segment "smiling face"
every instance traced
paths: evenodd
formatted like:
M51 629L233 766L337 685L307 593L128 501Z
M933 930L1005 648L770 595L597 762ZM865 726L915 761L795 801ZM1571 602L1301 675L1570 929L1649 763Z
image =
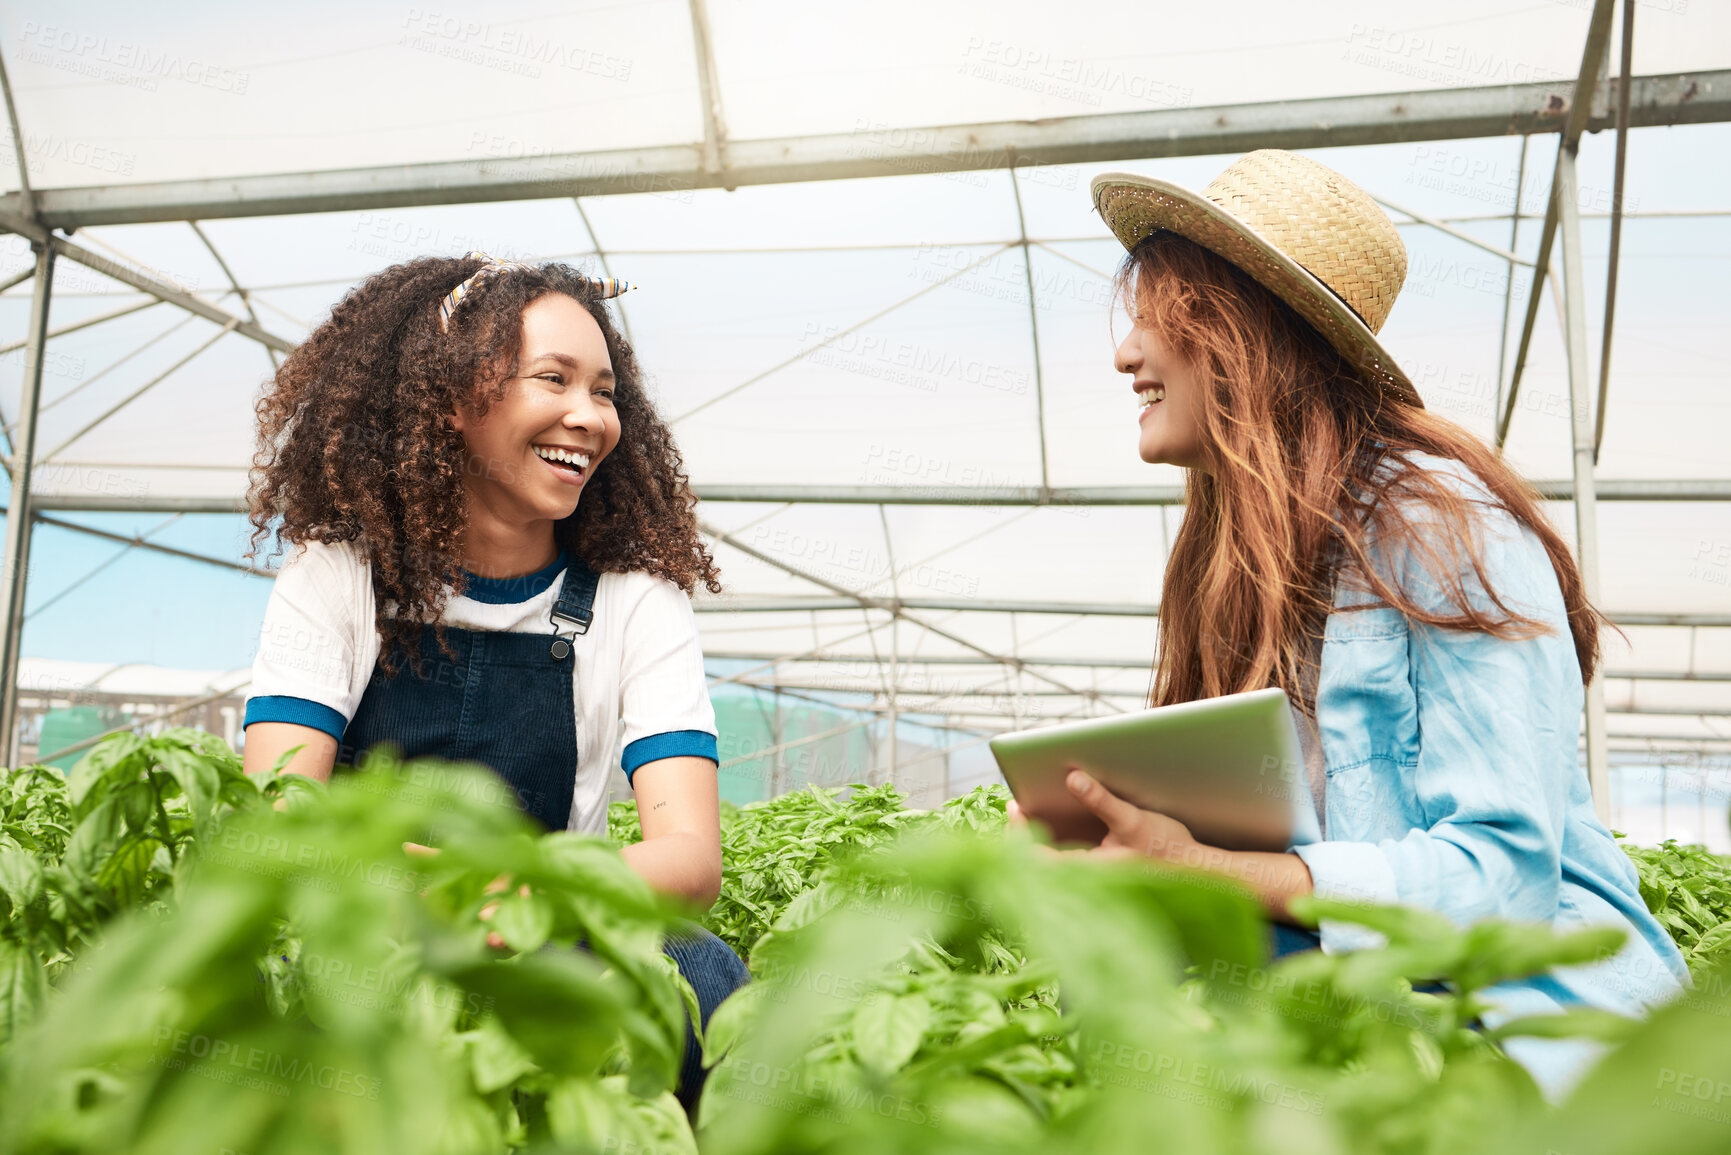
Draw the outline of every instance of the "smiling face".
M1117 348L1114 361L1115 369L1131 376L1139 412L1139 453L1144 462L1169 464L1192 469L1206 469L1207 453L1200 415L1203 384L1194 364L1179 354L1152 329L1134 326Z
M620 439L620 423L613 399L615 380L608 348L600 328L583 304L562 293L549 293L532 301L522 312L522 341L517 365L501 396L481 416L459 411L452 422L463 438L468 455L465 484L472 510L483 511L489 520L526 530L571 516L587 480Z

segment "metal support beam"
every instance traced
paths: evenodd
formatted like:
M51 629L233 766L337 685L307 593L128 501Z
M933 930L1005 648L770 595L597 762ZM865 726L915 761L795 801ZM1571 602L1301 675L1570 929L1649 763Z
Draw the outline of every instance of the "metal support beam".
M110 373L129 362L186 325L197 319L194 314L186 314L177 322L143 342L95 373L86 377L75 386L43 404L39 410L39 414L44 413L67 401L106 377ZM5 432L9 437L14 426L9 423L5 428ZM245 469L237 465L236 470ZM152 304L162 304L159 300ZM57 335L51 332L50 337Z
M84 535L207 565L263 578L274 579L277 571L167 546L147 540L144 536L120 534L36 513L35 519L37 523L71 531Z
M1241 153L1260 148L1306 149L1558 132L1576 106L1569 81L1537 83L928 127L867 128L828 135L726 142L726 162L719 172L705 172L703 143L556 155L45 190L35 192L39 219L55 227L308 213L682 190L999 168L1009 147L1027 162L1046 165ZM1731 121L1731 70L1642 77L1633 86L1630 124L1635 127ZM1608 126L1608 88L1590 111L1581 103L1583 128ZM20 201L9 194L0 207L17 215Z
M1627 147L1629 108L1629 78L1632 71L1632 47L1635 0L1624 0L1619 74L1617 82L1617 128L1604 318L1603 322L1594 439L1594 461L1596 465L1604 434L1619 267Z
M1506 386L1506 368L1508 352L1508 334L1515 277L1515 264L1510 260L1507 269L1507 280L1505 284L1499 342L1499 347L1494 414L1501 414ZM1520 141L1519 155L1511 218L1511 233L1508 249L1511 254L1518 253L1519 228L1522 215L1526 165L1530 137L1523 136Z
M1601 92L1598 78L1608 51L1611 28L1612 0L1595 0L1579 72L1570 93L1560 130L1558 151L1519 344L1503 411L1497 424L1495 443L1500 451L1504 445L1516 406L1521 378L1525 367L1559 220L1559 203L1562 157L1576 149L1581 134L1588 126L1592 105ZM1583 94L1593 94L1592 98L1582 101Z
M1009 600L881 597L847 592L838 597L772 597L705 600L695 603L694 608L698 613L793 612L856 610L862 607L897 613L907 610L946 612L975 612L1089 615L1128 617L1155 617L1159 608L1153 603L1102 603L1054 601L1013 601Z
M686 411L668 420L667 425L677 424L810 356L819 349L855 332L970 272L1012 246L1013 242L995 249L973 262L878 311L849 327L829 334L813 345L738 384L725 389Z
M1182 506L1183 487L1137 486L1054 488L1044 502L1037 487L767 486L697 486L699 500L712 503L737 502L773 504L839 504L1037 507L1047 505L1062 507ZM138 512L243 513L248 511L243 497L127 497L81 494L42 494L36 502L37 508L67 512ZM1661 480L1598 481L1596 496L1600 502L1719 502L1731 500L1731 479ZM1573 481L1544 481L1533 483L1544 501L1572 501ZM140 468L180 468L165 464L136 466ZM235 465L235 472L245 472L246 465Z
M70 260L128 286L222 325L233 321L237 332L278 352L286 354L294 349L295 344L265 330L256 323L239 318L187 291L90 250L62 236L53 235L48 228L20 216L11 208L0 209L0 229L23 236L33 244L51 246L58 256ZM9 198L0 198L0 203L8 203Z
M1184 490L1179 486L1058 487L1043 495L1037 487L899 486L871 486L699 485L693 487L701 501L776 504L880 504L889 505L1055 507L1182 506ZM246 513L247 507L244 497L127 497L69 493L40 495L36 508L67 512ZM1596 498L1601 502L1717 502L1731 500L1731 479L1671 480L1598 481ZM1544 501L1571 501L1575 489L1572 481L1558 480L1533 483ZM134 466L143 469L174 469L183 467L166 463ZM248 466L237 463L233 471L244 474Z
M26 139L21 129L5 64L3 53L0 53L0 93L3 97L14 147L19 183L19 191L16 195L16 211L23 219L34 221L36 217L35 198L28 172Z
M1557 168L1558 183L1552 199L1560 208L1566 330L1565 335L1571 396L1577 554L1584 592L1588 601L1597 604L1601 594L1598 535L1594 481L1594 448L1593 397L1588 366L1583 258L1578 205L1575 147L1565 146L1560 151ZM1599 820L1609 822L1610 814L1606 712L1603 679L1597 677L1585 687L1585 725L1588 772Z
M1109 506L1176 506L1184 504L1184 486L1135 486L1057 487L1045 492L1038 486L998 485L974 486L937 483L888 486L761 485L708 485L698 481L692 488L702 502L849 504L902 504L952 506L1045 506L1070 507ZM1731 500L1731 478L1691 480L1645 479L1598 482L1599 500L1643 502L1699 501L1708 502ZM1574 480L1546 480L1532 483L1545 501L1572 501Z
M248 319L256 326L260 324L258 316L252 304L248 290L242 286L226 261L196 220L187 222L228 280L235 295L239 297ZM280 367L278 351L266 345L266 352L272 366L273 372Z
M156 299L148 299L64 325L46 335L51 339L56 338L154 307L164 302ZM0 344L0 355L4 355L25 347L27 339Z
M1510 263L1531 267L1533 262L1519 256L1512 248L1504 249L1484 241L1441 220L1388 200L1380 196L1373 196L1374 200L1385 207L1407 216L1412 222L1427 226L1505 260Z
M704 658L714 661L761 661L764 665L726 680L735 684L748 681L773 663L783 663L792 666L836 664L851 665L874 662L872 655L857 653L822 655L789 656L765 651L725 650L705 647ZM1665 670L1606 670L1602 676L1608 681L1689 682L1708 684L1731 683L1731 672L1700 672ZM1108 658L1056 657L1035 655L1022 658L1026 666L1039 667L1148 671L1152 659L1129 660ZM997 664L980 658L958 655L924 655L904 659L903 664L910 668L926 666L971 666L990 668Z
M1016 174L1016 152L1012 147L1008 152L1008 174L1016 208L1027 288L1035 387L1036 425L1039 451L1041 490L1048 493L1050 487L1047 438L1044 420L1043 375L1034 274L1031 263L1031 252L1024 210Z
M883 679L888 706L887 725L889 783L895 785L898 760L898 701L897 690L901 675L899 636L900 616L892 614L890 622L890 665L888 678ZM885 547L893 597L900 599L899 584L893 538L888 524L886 508L880 505L878 509Z
M695 61L704 135L702 157L703 172L710 177L719 177L727 166L725 121L723 116L712 40L705 0L689 0ZM723 184L728 190L735 186Z
M766 597L702 600L693 605L697 613L799 612L855 610L861 607L899 613L909 610L941 612L974 612L1124 617L1157 617L1160 609L1156 603L1124 603L1102 602L877 597L850 592L772 560L768 562L838 592L839 597ZM1731 614L1624 612L1607 615L1619 627L1731 628ZM763 561L769 558L729 537L721 538Z
M207 350L242 323L238 318L231 318L228 324L196 348L131 392L90 421L47 453L42 455L42 462L49 463L56 457L148 391L156 386Z
M17 680L33 522L30 491L34 461L38 411L49 320L55 252L51 245L36 247L34 282L11 479L10 511L6 521L4 563L0 570L5 586L4 630L0 630L0 754L8 765L16 764L15 723L18 697Z
M580 198L573 196L572 201L602 270L603 276L611 279L614 275L610 267L607 255L589 218ZM613 304L618 313L625 338L628 343L634 343L627 313L622 296L613 298Z
M997 654L924 619L915 617L900 608L882 605L883 600L866 597L762 552L718 529L699 521L699 529L705 534L759 561L851 600L858 607L888 609L899 617L934 635L1012 669L1018 669L1022 666L1017 660ZM1031 675L1060 689L1085 697L1087 693L1048 675L1030 671Z

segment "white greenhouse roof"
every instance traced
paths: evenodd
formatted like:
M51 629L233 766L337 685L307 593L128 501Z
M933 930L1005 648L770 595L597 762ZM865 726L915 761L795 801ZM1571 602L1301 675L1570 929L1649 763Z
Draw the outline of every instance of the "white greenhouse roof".
M706 650L733 680L815 695L857 690L882 707L984 729L1137 705L1145 690L1179 471L1136 459L1133 394L1112 367L1111 277L1123 252L1090 209L1090 178L1125 169L1200 187L1255 140L1287 141L1343 172L1390 206L1410 253L1407 284L1382 335L1431 407L1492 440L1515 357L1568 101L1594 16L1588 0L1184 5L890 1L845 9L783 0L491 5L134 5L70 1L0 16L3 51L32 192L21 196L15 155L0 156L0 224L77 227L66 243L195 297L201 316L63 255L54 272L50 332L134 310L51 338L44 361L33 502L56 518L96 509L238 510L253 449L253 406L273 366L257 331L298 342L352 285L385 265L430 253L568 260L637 284L617 305L683 451L728 591L699 601ZM1610 641L1606 695L1613 747L1731 744L1731 417L1725 318L1730 314L1731 6L1640 0L1632 44L1639 95L1631 121L1604 443L1597 462L1600 601L1627 633ZM1545 293L1509 431L1507 456L1556 498L1549 511L1573 540L1570 379L1558 305ZM1578 173L1589 360L1598 381L1616 136L1602 85ZM0 234L0 417L18 422L34 255L27 235Z

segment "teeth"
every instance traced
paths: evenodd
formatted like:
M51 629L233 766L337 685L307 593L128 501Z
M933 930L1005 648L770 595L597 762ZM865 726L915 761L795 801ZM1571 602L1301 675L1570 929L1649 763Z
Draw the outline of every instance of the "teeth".
M1163 386L1157 386L1150 389L1139 390L1137 394L1139 407L1145 408L1164 399L1165 391Z
M546 460L576 465L582 469L587 469L591 459L586 455L573 451L550 447L532 446L535 453Z

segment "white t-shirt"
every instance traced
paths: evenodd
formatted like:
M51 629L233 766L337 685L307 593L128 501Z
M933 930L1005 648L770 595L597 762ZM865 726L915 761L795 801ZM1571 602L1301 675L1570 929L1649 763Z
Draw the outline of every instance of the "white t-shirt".
M666 579L636 572L600 574L591 629L572 640L575 656L573 683L578 754L569 830L604 834L609 780L614 766L623 766L628 778L644 763L675 755L717 758L715 717L708 695L695 616L686 594ZM278 576L266 612L249 695L246 722L286 721L321 729L339 739L360 703L377 665L381 641L375 626L375 602L369 567L353 545L311 543L292 552ZM549 615L563 585L563 573L533 594L534 580L521 578L495 582L471 579L472 595L449 598L441 621L449 627L479 631L553 634ZM479 600L514 588L521 601Z

